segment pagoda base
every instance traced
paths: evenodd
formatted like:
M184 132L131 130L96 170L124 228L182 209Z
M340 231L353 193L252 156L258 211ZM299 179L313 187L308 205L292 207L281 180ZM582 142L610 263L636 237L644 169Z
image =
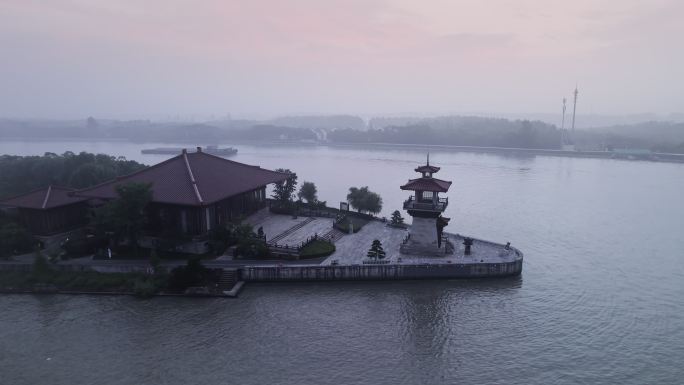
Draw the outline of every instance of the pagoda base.
M453 254L454 250L453 244L447 241L443 242L441 247L438 247L436 243L430 244L421 243L410 240L400 246L400 253L414 256L435 257L443 257L447 255Z

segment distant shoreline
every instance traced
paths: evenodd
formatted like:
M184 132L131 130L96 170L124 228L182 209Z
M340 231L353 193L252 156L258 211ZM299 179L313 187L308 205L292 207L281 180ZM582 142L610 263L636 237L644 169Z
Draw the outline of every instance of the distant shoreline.
M486 146L470 146L427 144L394 143L378 142L359 143L347 142L321 142L299 141L259 141L245 140L227 141L197 140L190 148L194 148L194 145L215 144L225 145L229 144L236 145L267 145L320 147L363 148L407 149L438 150L456 152L483 153L515 155L536 155L560 157L589 158L609 159L671 163L684 163L684 154L664 153L653 153L633 155L608 151L572 151L556 149L542 149ZM56 138L45 137L37 138L15 137L2 138L6 141L75 142L107 142L141 144L153 143L188 144L186 140L134 141L124 138L86 138L82 137Z

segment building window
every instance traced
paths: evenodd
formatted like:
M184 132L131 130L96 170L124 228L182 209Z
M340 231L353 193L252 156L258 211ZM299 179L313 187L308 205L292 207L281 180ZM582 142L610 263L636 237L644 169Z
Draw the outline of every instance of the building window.
M207 207L205 212L206 220L206 227L207 231L211 230L212 226L211 217L211 212L210 208Z

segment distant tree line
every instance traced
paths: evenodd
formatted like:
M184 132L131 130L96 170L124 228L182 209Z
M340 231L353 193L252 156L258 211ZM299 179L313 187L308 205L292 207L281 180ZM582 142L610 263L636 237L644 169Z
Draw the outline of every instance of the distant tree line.
M18 156L4 155L0 156L0 199L25 193L51 184L75 188L85 188L119 176L129 174L147 167L137 162L120 157L82 152L78 154L71 152L66 152L62 154L46 153L42 156Z
M328 134L328 139L333 142L358 143L382 143L405 144L445 145L482 146L558 149L560 146L560 132L555 126L537 121L512 121L504 119L473 118L469 119L442 118L434 118L403 126L392 126L364 131L346 129L336 130Z
M0 119L0 138L62 138L123 139L134 141L152 141L222 143L242 141L362 143L430 144L557 149L561 147L561 131L557 126L539 121L519 120L470 116L447 116L431 118L405 117L371 118L367 125L360 117L348 115L302 116L285 117L267 120L214 120L201 123L155 122L147 120L120 121L112 120L99 120L93 117L78 121L27 121ZM662 152L684 153L684 123L662 122L646 122L642 123L576 130L571 140L580 148L590 150L601 150L613 148L639 148Z

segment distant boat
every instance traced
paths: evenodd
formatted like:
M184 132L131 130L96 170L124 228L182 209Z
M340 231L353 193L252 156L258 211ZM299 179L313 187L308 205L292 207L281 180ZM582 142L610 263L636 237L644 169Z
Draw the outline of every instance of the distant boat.
M238 151L237 149L230 147L221 148L214 145L203 147L197 147L197 150L213 155L222 156L228 156L235 155ZM166 147L157 147L159 148L143 149L141 151L142 154L149 154L172 155L176 155L181 153L184 148Z

